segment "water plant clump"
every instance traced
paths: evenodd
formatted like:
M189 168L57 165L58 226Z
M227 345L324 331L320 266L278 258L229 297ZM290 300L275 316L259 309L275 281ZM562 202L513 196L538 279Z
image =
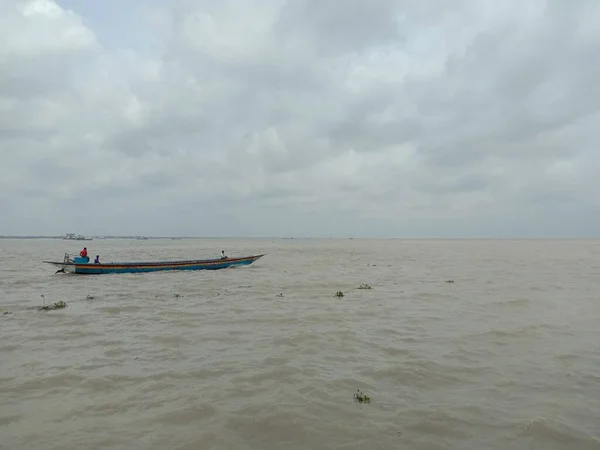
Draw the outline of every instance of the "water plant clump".
M354 393L354 399L359 403L371 403L371 398L367 395L358 390L358 388L356 393Z
M40 307L38 307L38 310L49 310L62 309L66 307L67 306L67 302L61 301L57 302L51 305L46 305L45 298L43 294L39 297L41 297L43 301L43 305Z
M343 292L338 290L335 295L337 297L344 297L344 296Z
M359 288L356 289L360 289L369 290L373 288L369 285L365 283L364 283L357 287Z
M444 282L451 284L455 283L454 282L454 280L447 280Z
M63 309L67 307L67 303L63 301L59 301L51 305L44 305L40 307L39 306L39 310L52 310Z

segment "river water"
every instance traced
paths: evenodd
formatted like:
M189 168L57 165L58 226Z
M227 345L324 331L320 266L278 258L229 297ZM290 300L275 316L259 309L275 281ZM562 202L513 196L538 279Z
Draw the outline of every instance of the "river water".
M0 310L7 313L0 316L0 448L20 450L121 449L457 449L466 450L499 449L600 449L600 241L594 241L254 239L250 240L98 240L83 242L49 240L0 240ZM89 276L57 274L40 260L62 258L64 252L77 253L83 243L104 261L200 258L218 256L223 249L229 256L268 253L263 259L248 267L216 271ZM43 295L49 304L61 300L69 305L64 310L38 311ZM370 404L360 404L352 399L358 388L373 399ZM356 289L362 282L372 286L371 290Z

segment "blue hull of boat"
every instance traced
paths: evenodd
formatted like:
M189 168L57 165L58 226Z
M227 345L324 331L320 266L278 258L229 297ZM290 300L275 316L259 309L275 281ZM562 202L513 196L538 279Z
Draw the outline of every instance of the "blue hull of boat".
M138 262L126 262L99 264L84 262L78 257L66 264L65 263L45 261L58 267L67 272L85 275L117 274L134 273L143 273L163 271L185 270L189 271L200 270L217 270L232 267L249 265L265 255L257 255L248 257L206 260L180 261Z

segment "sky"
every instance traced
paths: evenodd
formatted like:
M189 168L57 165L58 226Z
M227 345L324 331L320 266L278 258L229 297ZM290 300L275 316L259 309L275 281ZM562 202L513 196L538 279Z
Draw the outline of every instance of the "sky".
M0 235L61 235L70 232L92 235L330 237L598 237L600 233L600 3L596 0L433 0L425 2L416 0L127 0L0 0Z

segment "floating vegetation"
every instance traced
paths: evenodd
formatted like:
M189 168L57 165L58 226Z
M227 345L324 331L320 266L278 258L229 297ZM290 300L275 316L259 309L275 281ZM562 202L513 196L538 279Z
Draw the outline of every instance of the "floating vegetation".
M67 307L67 303L63 301L59 301L51 305L44 305L40 307L39 306L39 310L47 310L45 311L52 310L63 309Z
M174 293L174 297L177 298L183 297L181 295L176 293L175 295Z
M93 300L94 298L95 297L88 294L86 297L87 300Z
M447 280L444 282L449 283L454 283L454 280Z
M43 305L40 307L38 307L38 310L50 310L63 309L67 306L67 302L61 301L57 302L51 305L46 305L45 300L45 296L42 294L41 296L43 301Z
M360 289L369 290L373 288L369 285L365 283L361 284L361 285L356 288L358 289Z
M283 298L285 296L281 293L277 294L277 297Z
M252 286L250 285L238 285L238 288L252 288Z
M10 315L13 313L9 311L5 311L4 310L3 315Z
M344 297L344 296L343 292L338 290L335 295L337 297Z
M359 390L357 388L357 392L354 394L353 398L359 403L371 403L371 398L367 395L363 393Z

